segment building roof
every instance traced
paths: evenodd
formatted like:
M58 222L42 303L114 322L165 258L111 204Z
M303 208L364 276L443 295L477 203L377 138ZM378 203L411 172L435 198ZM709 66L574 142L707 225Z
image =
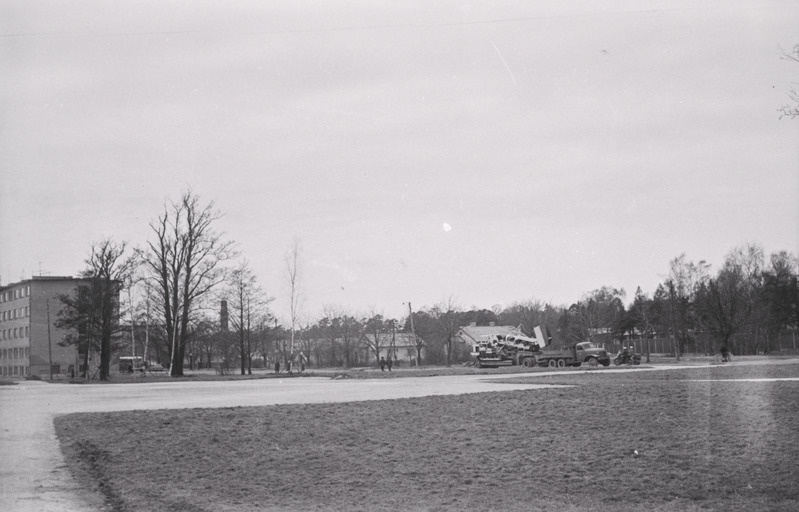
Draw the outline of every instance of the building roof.
M393 335L394 337L393 346L397 348L416 347L416 343L414 339L414 335L411 333L397 333ZM381 347L388 347L392 346L391 333L386 333L381 339ZM371 347L374 347L374 340L375 336L372 334L365 334L363 337L364 341ZM427 345L421 337L417 336L416 337L422 345Z
M4 289L9 288L34 281L80 281L82 278L75 278L71 276L33 276L28 279L23 279L19 281L11 283L4 284L0 284L0 289Z

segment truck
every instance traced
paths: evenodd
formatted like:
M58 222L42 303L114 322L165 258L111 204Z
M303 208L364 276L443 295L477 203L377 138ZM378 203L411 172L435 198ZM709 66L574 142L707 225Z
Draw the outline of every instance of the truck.
M480 340L473 348L472 353L474 366L481 368L495 368L503 366L523 366L527 367L544 366L554 367L579 366L584 363L593 367L600 365L609 366L610 358L606 351L601 347L589 341L581 342L560 348L551 347L551 336L544 337L541 327L537 326L534 330L534 338L518 334L499 334L487 336Z
M600 364L607 367L610 363L610 358L605 349L589 341L583 341L558 349L552 349L545 347L537 356L536 360L539 365L553 367L580 366L584 363L594 368Z

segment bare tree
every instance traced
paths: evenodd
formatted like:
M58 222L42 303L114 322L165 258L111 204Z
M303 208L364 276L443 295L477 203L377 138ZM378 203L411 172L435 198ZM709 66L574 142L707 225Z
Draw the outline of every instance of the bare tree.
M509 307L501 311L498 315L503 323L516 326L521 325L525 333L529 335L532 334L535 327L543 323L545 303L537 299L530 299L523 301L515 302Z
M786 117L794 118L799 117L799 88L799 83L794 83L792 88L788 92L788 96L792 103L792 104L783 105L780 109L781 114L779 118ZM799 44L795 44L790 53L782 49L782 58L799 64Z
M381 356L380 352L387 346L391 336L391 326L390 321L386 321L381 314L375 312L375 306L371 306L367 315L363 320L364 331L366 342L375 356L375 362L379 362Z
M74 330L79 335L67 338L68 343L72 342L84 345L86 358L88 358L88 350L93 344L99 349L100 355L99 379L106 380L110 377L110 361L114 340L121 335L122 329L119 322L120 310L120 293L135 267L136 259L126 254L127 244L114 242L111 238L92 245L90 256L85 260L86 268L81 274L81 280L75 295L62 295L60 298L63 304L57 324L61 327ZM88 361L84 361L85 369Z
M230 322L238 340L241 375L252 373L252 358L255 350L254 335L254 328L258 327L260 332L270 316L268 309L268 305L273 299L267 296L258 284L257 279L247 262L243 260L229 275L228 286L225 292L231 312Z
M425 343L421 337L417 336L415 327L414 318L414 311L413 313L411 302L408 302L408 308L409 312L408 321L409 327L412 335L414 346L416 353L416 367L420 366L422 358L421 353Z
M677 358L690 340L690 333L693 329L695 318L694 304L697 291L709 278L710 264L701 259L697 264L688 260L684 253L669 262L669 272L666 283L669 291L671 326L676 343L675 354Z
M292 242L291 248L285 258L285 277L289 288L290 312L290 345L289 360L294 358L295 335L302 302L301 289L300 242L296 237Z
M723 345L730 344L734 336L748 329L747 342L756 353L758 347L758 333L761 323L765 322L766 309L762 300L764 259L763 252L759 245L750 244L737 247L726 256L724 265L715 278L709 279L700 286L696 299L700 324ZM737 347L739 351L747 344L743 343Z
M203 205L198 195L190 190L183 194L179 201L166 204L163 212L150 226L156 238L148 243L148 250L142 252L143 257L157 284L164 317L164 326L170 357L170 375L174 377L183 375L185 351L190 335L189 324L192 316L206 294L215 286L224 280L225 271L221 264L233 256L232 242L224 240L221 234L214 231L213 224L222 216L214 207L213 201Z
M459 315L461 309L452 295L432 307L430 311L431 316L435 319L439 338L446 349L446 362L447 366L451 366L453 359L453 344L457 333L460 328Z

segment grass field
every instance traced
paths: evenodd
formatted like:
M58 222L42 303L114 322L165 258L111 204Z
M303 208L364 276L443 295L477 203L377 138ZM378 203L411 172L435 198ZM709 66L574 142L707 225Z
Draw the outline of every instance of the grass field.
M668 510L799 511L799 381L714 380L799 377L799 364L738 366L613 374L603 372L534 378L534 382L572 385L564 388L355 403L69 415L56 418L56 431L77 479L104 495L110 510L187 511L311 510L336 511L407 510L418 511L485 510L508 511L546 510L599 511Z

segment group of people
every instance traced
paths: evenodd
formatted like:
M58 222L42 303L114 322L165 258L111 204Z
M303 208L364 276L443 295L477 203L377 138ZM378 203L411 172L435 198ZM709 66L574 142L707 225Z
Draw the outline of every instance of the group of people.
M386 358L385 358L381 356L380 359L379 363L380 365L381 371L385 371L386 366L388 369L388 371L392 371L393 362L390 356Z
M307 360L306 356L300 351L298 357L300 366L299 373L303 373L305 371ZM288 374L293 374L292 367L293 357L287 357L286 359L285 368ZM280 359L276 357L274 366L274 370L276 374L281 372L281 366Z

